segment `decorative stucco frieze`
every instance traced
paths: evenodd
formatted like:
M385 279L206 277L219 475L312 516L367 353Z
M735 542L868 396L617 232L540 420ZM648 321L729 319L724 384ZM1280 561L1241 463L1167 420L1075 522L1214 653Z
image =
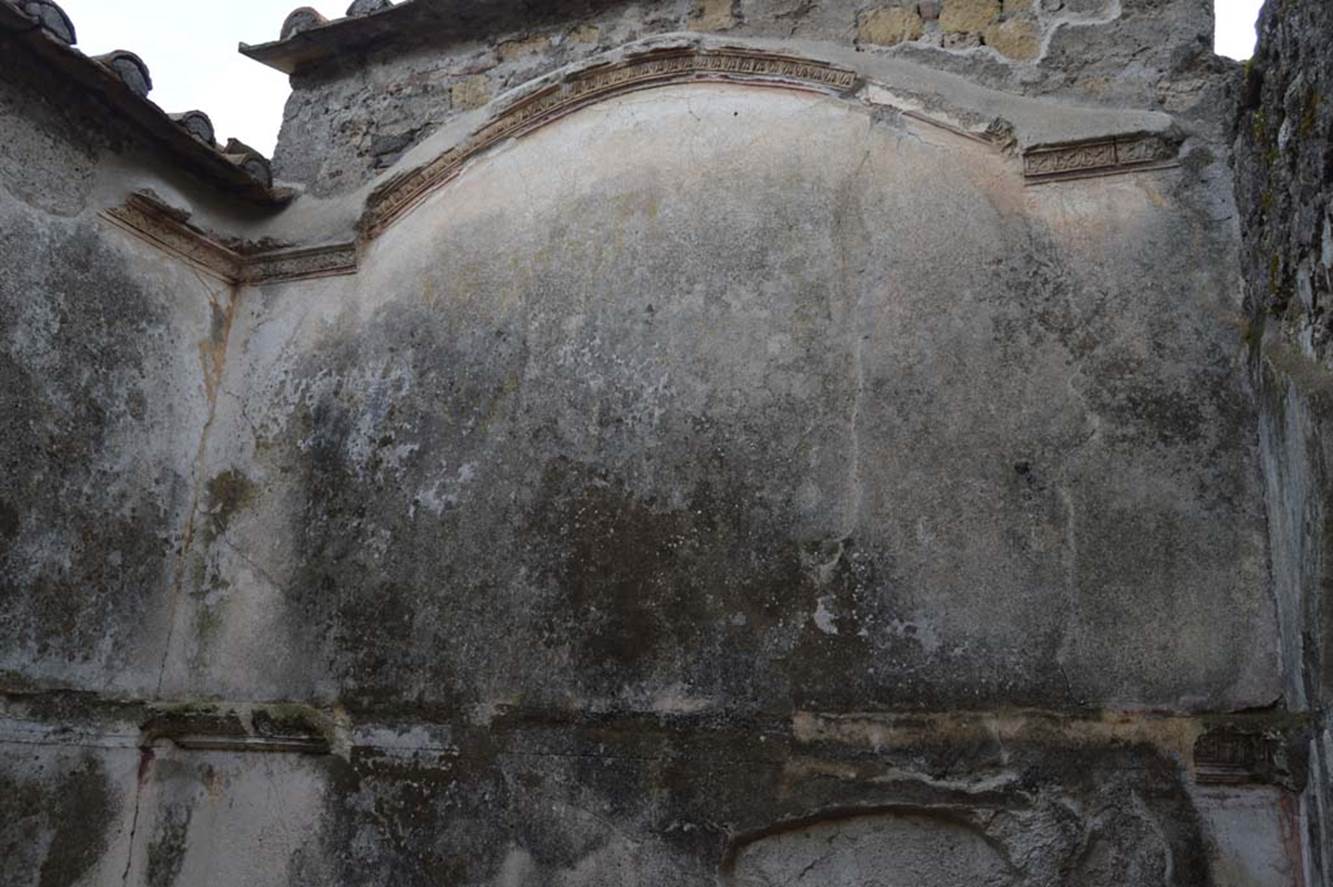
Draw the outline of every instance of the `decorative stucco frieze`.
M316 247L268 252L247 257L244 275L241 282L249 284L266 284L354 273L357 269L356 244L347 243Z
M532 131L575 110L622 93L676 83L699 82L727 82L810 91L844 97L852 95L862 81L856 71L820 61L733 46L714 49L683 47L659 49L615 62L589 66L537 87L504 107L462 141L421 166L390 179L371 195L360 226L364 237L375 238L458 174L469 160L497 143ZM1177 145L1158 134L1113 137L1091 142L1041 145L1022 154L1024 177L1030 182L1108 175L1174 165ZM914 113L914 117L976 140L980 136L947 125L931 116Z
M353 273L357 270L357 251L354 242L305 248L285 249L253 253L240 253L217 241L204 232L188 224L186 214L173 209L150 195L140 193L132 196L124 205L108 209L102 214L106 220L141 239L229 283L247 285L258 285Z
M1145 168L1173 165L1176 155L1176 145L1161 136L1135 136L1074 144L1047 146L1031 149L1024 153L1024 174L1030 181L1041 181L1113 174Z
M110 208L101 213L103 218L120 228L200 269L229 282L237 282L243 274L245 258L189 226L180 213L146 195L136 193L124 205Z
M1215 727L1199 737L1193 751L1196 779L1199 784L1210 785L1272 784L1285 786L1298 791L1303 787L1308 772L1309 724L1299 717L1286 724L1251 724L1247 727L1224 725Z

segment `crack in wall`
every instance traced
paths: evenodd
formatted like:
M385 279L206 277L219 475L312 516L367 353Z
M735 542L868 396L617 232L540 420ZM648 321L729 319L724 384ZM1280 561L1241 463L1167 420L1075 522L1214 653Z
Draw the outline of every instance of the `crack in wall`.
M223 292L210 293L210 303L214 309L216 319L218 297L226 298L219 329L215 328L212 338L200 343L203 381L208 404L207 418L201 431L193 469L192 492L188 515L182 535L180 552L177 556L172 585L168 593L168 627L155 688L157 695L162 693L177 633L176 623L179 617L180 601L184 594L188 563L193 551L196 528L204 493L209 440L217 415L218 392L225 366L226 352L240 297L240 287L230 283Z

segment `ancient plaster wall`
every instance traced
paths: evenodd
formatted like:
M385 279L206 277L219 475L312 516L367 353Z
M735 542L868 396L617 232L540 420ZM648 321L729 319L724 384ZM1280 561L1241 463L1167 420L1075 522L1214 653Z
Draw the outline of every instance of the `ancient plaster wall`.
M4 116L0 241L5 271L0 283L3 338L4 457L3 549L0 572L5 604L0 630L0 665L21 681L46 681L102 692L148 692L157 686L169 623L169 600L194 494L193 474L220 366L222 338L229 320L231 287L120 233L100 217L108 164L135 148L128 135L113 128L106 134L86 125L88 109L76 96L34 89L24 57L7 54L0 109Z
M341 751L318 762L323 794L296 789L292 820L310 826L300 850L271 858L291 879L359 883L714 883L796 883L828 837L848 848L808 869L823 884L876 865L949 882L938 845L971 877L1016 884L1293 884L1292 811L1284 789L1195 784L1194 744L1210 720L1079 720L1099 707L1215 714L1271 705L1281 692L1253 411L1245 389L1234 229L1212 223L1219 182L1206 159L1139 175L1025 186L1019 160L969 137L830 97L725 85L691 85L620 96L575 113L488 154L362 248L358 275L247 290L237 315L218 415L236 433L209 437L208 478L238 493L210 511L187 572L201 579L181 611L169 668L173 698L301 699L338 713ZM1014 707L1052 711L1030 724L901 714ZM210 858L204 826L190 825L182 866Z
M1114 704L1190 709L1266 705L1278 696L1252 417L1241 380L1229 240L1191 207L1192 172L1026 188L1011 159L969 139L814 96L721 86L654 89L578 112L484 159L365 249L357 277L271 288L246 301L224 387L244 433L210 461L211 475L246 489L203 573L224 578L208 623L247 644L202 651L199 690L264 696L294 687L344 698L410 695L442 705L519 698L541 706L593 700L754 708ZM1199 250L1200 262L1171 262L1183 239Z
M1329 678L1333 612L1328 602L1329 390L1329 327L1326 303L1333 288L1333 118L1329 102L1333 71L1326 45L1333 32L1333 10L1318 2L1269 3L1261 17L1259 47L1247 70L1237 141L1237 190L1245 225L1244 260L1247 275L1253 362L1261 393L1261 421L1274 576L1278 597L1289 705L1317 713L1317 727L1311 741L1311 784L1304 800L1308 813L1311 883L1333 883L1333 778L1333 739L1326 715L1333 686Z
M84 96L51 82L22 50L8 42L0 63L0 377L0 700L0 884L120 884L135 807L138 720L116 728L103 721L90 731L79 728L103 700L149 697L159 690L174 602L181 588L180 551L188 544L197 462L221 362L232 288L110 226L98 213L129 179L169 186L138 165L144 148Z
M37 451L42 431L1 438L25 483L17 527L73 536L99 573L67 583L76 630L109 638L88 661L56 630L41 651L28 644L51 602L40 582L10 581L0 722L0 882L19 884L816 884L863 883L1267 887L1302 883L1301 834L1319 794L1299 795L1308 714L1290 696L1290 599L1282 519L1263 472L1308 470L1264 442L1244 363L1245 328L1223 122L1190 105L1172 133L1155 117L1005 105L1015 140L1170 136L1171 162L1035 182L1005 136L968 135L857 97L728 84L679 84L605 98L511 141L492 142L389 224L361 227L354 274L256 283L223 300L216 275L97 217L144 186L251 244L269 236L308 245L353 238L363 201L304 199L275 220L227 211L146 161L125 132L93 144L22 66L4 70L6 120L20 132L3 167L6 265L19 271L0 304L25 324L2 389L40 430L86 401L79 427L103 435L73 457ZM163 512L124 582L112 573L115 517L145 501ZM1113 28L1144 27L1187 5L1126 3ZM1108 103L1166 75L1149 62L1106 82ZM941 105L959 86L948 72L910 82ZM1231 76L1222 70L1173 96L1225 95ZM450 148L447 126L389 174ZM80 306L79 325L29 320L51 306ZM23 560L62 576L58 556ZM973 47L977 79L999 82Z

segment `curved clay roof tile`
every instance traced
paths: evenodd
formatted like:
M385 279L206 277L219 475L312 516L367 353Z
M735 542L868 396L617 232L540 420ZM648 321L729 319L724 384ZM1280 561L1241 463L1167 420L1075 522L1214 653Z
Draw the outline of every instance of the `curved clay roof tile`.
M68 45L77 43L77 35L72 22L60 6L50 0L25 0L18 4L25 14L37 21L45 31Z
M321 26L327 22L324 16L316 10L310 7L300 7L289 14L283 23L280 35L283 40L310 29Z
M241 168L253 179L267 188L271 187L273 181L270 161L258 155L245 158L240 164Z
M215 130L210 118L203 111L193 110L182 113L170 115L173 121L202 142L212 147L215 143Z
M384 10L390 8L394 5L392 0L355 0L347 10L346 16L351 17L360 17L370 15Z
M127 50L118 50L94 58L95 60L116 74L123 83L133 92L141 97L146 97L152 89L152 83L148 68L141 58L134 53Z
M257 151L239 140L231 138L222 150L227 159L250 175L251 178L267 187L272 187L272 174L270 161Z

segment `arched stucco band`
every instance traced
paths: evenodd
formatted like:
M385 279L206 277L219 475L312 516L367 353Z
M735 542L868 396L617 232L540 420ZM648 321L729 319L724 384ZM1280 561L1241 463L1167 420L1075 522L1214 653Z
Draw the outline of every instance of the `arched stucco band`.
M885 105L887 92L849 67L807 57L732 44L713 47L678 42L607 54L557 76L540 79L516 91L519 95L464 138L427 163L388 180L371 194L359 226L366 239L376 237L458 174L468 160L505 139L524 135L576 110L627 92L689 82L719 82L820 93L869 105ZM1022 175L1034 182L1160 166L1173 160L1176 146L1158 134L1130 133L1097 139L1032 146L1023 153ZM1006 141L1002 125L997 132L965 130L927 113L898 107L906 115L1000 150Z
M858 76L852 70L811 59L734 47L713 50L689 46L651 49L610 64L604 60L584 67L530 91L495 115L461 144L447 150L431 162L389 182L372 194L361 226L367 237L375 237L417 205L420 201L457 175L468 159L500 141L532 131L571 112L619 94L671 84L690 82L725 82L819 92L836 96L848 96L858 84Z

